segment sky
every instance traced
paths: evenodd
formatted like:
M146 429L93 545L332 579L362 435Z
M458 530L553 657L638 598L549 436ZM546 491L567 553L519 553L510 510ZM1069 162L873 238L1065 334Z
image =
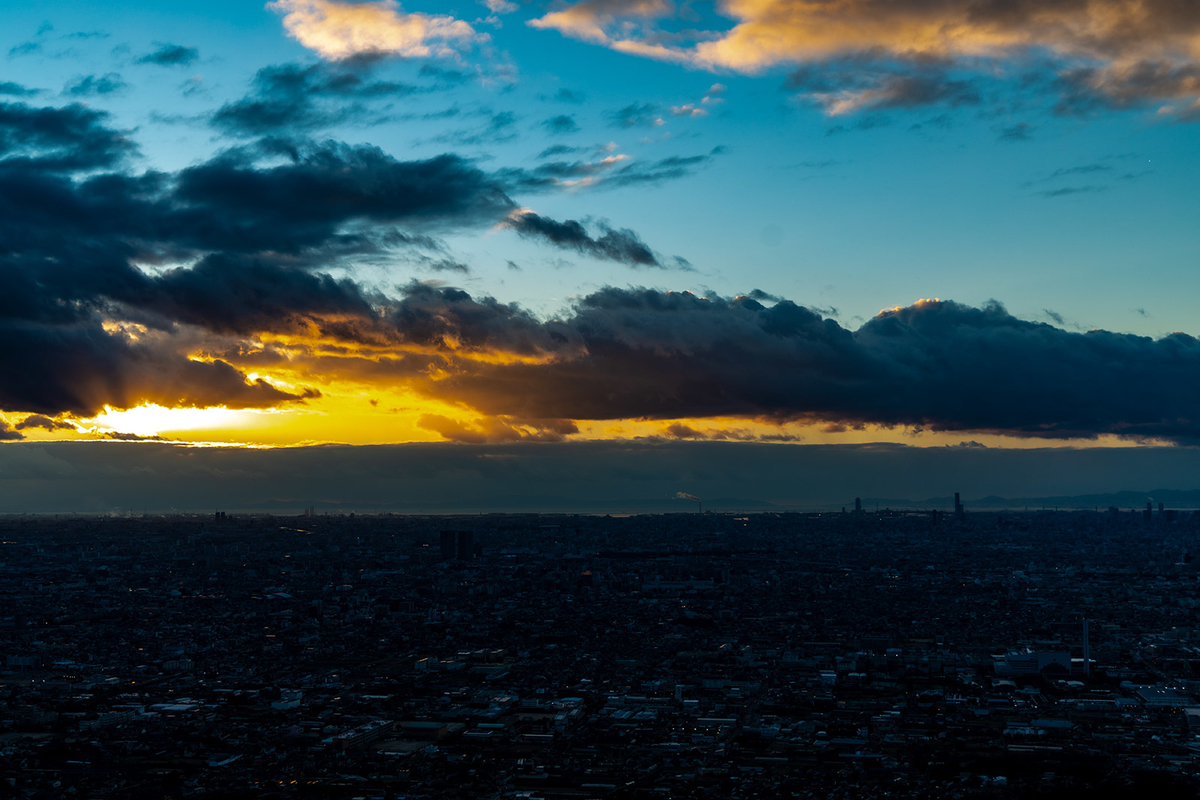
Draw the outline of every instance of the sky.
M953 507L953 491L959 491L968 511L1054 507L1104 510L1111 504L1140 512L1146 502L1165 502L1167 507L1195 508L1199 497L1193 478L1200 466L1200 449L1186 447L998 448L923 447L901 444L797 444L655 440L570 441L539 447L527 443L359 445L326 445L291 448L186 447L160 442L58 442L0 447L0 514L46 513L123 514L226 511L295 514L309 508L319 513L476 513L499 512L602 513L696 513L698 496L706 512L839 511L861 497L864 508ZM1139 494L1130 484L1131 474L1145 491Z
M8 448L112 440L250 448L421 443L550 447L571 442L754 442L785 447L890 443L907 448L1192 448L1200 431L1200 348L1193 299L1200 295L1200 7L1190 0L625 0L430 2L295 0L186 3L27 2L7 7L0 42L0 398L0 438Z

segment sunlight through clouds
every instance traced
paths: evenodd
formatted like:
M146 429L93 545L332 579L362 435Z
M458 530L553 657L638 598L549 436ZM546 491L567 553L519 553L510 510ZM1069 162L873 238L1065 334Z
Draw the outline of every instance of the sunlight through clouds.
M168 408L155 404L146 404L123 410L106 407L102 413L91 419L81 420L82 424L95 426L103 431L132 434L143 437L161 436L179 432L250 427L263 412L255 410L235 410L222 407L196 408Z

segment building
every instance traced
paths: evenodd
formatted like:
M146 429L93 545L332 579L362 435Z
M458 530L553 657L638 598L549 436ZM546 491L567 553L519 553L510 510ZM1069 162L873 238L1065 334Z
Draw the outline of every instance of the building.
M1010 676L1033 675L1045 673L1071 675L1072 661L1069 651L1023 650L1025 651L1014 651L995 657L994 665L997 676Z
M440 550L442 558L448 560L453 559L456 554L456 532L451 530L442 530L440 533Z
M475 554L475 549L473 531L465 530L461 530L457 532L457 549L456 553L458 560L470 560L474 558Z
M1193 705L1192 699L1172 689L1161 687L1148 687L1137 690L1136 695L1146 706L1159 708L1170 707L1176 707L1180 708Z

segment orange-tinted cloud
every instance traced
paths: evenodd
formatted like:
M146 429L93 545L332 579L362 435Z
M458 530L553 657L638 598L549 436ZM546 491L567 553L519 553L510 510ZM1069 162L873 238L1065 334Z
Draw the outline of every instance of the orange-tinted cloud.
M1191 335L1175 334L1158 340L1097 330L1083 334L1015 318L997 304L976 308L933 299L882 313L855 331L785 300L768 307L751 298L698 297L693 294L607 288L579 300L572 317L544 324L560 334L541 340L545 355L539 359L482 361L442 349L443 366L408 376L407 385L425 396L462 404L490 417L580 420L754 418L802 422L838 421L847 426L875 424L944 431L982 431L1032 437L1068 438L1106 435L1200 439L1200 407L1192 394L1200 368L1200 345ZM440 309L439 326L456 341L480 341L472 299L456 292L455 301ZM507 346L497 330L503 320L491 311L486 331L495 348ZM510 311L518 325L529 324ZM666 434L688 434L682 427Z
M24 430L38 428L51 432L58 430L68 430L72 431L76 430L76 426L67 421L53 418L37 414L31 414L25 418L15 426L17 430Z
M295 411L251 414L244 423L269 427L250 441L291 444L299 440L403 441L436 437L464 443L541 441L612 436L705 440L781 441L872 438L885 428L1037 439L1100 438L1200 440L1200 343L1183 333L1154 339L1102 331L1079 333L1015 318L997 304L974 308L935 299L886 310L854 331L784 299L767 306L750 296L731 298L610 287L577 300L570 314L558 319L540 320L519 307L450 288L415 283L361 320L348 339L322 323L309 331L226 337L197 332L203 359L185 359L174 349L188 340L112 324L104 342L125 341L123 360L78 363L58 356L7 371L21 381L4 385L0 408L82 414L100 403L117 408L150 402L169 408L222 406L233 408L293 407ZM145 435L173 429L168 415L161 426L113 429ZM32 416L29 428L48 426Z
M543 240L590 255L644 265L660 259L634 233L559 222L523 212L507 192L524 177L489 172L451 153L421 161L400 161L373 147L272 139L224 152L174 173L129 171L130 142L107 127L104 116L80 106L43 110L12 102L1 107L0 132L24 147L0 163L0 195L14 198L0 222L0 411L82 419L101 410L156 405L166 408L289 409L297 416L348 415L371 437L368 396L407 419L379 434L484 441L562 438L589 420L625 424L642 436L764 438L773 434L744 420L798 425L887 426L1061 438L1109 435L1200 441L1200 345L1183 333L1154 340L1102 331L1080 334L1015 318L998 305L975 308L934 300L893 308L853 331L811 309L759 292L732 298L642 289L603 288L577 300L559 318L545 318L517 305L431 281L378 290L326 270L353 276L356 258L425 246L442 230L491 227L507 219ZM700 162L663 159L640 179ZM6 437L52 435L44 424L23 433L5 422ZM165 428L116 431L149 436Z
M268 8L284 14L283 23L289 34L303 45L327 59L338 60L364 54L388 54L407 57L452 56L457 52L455 48L484 38L467 23L450 16L405 12L395 0L357 3L332 0L277 0L268 4Z
M25 438L24 434L14 428L4 418L0 417L0 441L17 441Z
M425 399L420 426L453 441L510 441L571 435L571 430L545 420L603 421L660 420L659 427L635 426L641 435L714 439L768 439L790 436L797 425L835 433L881 426L937 431L977 431L1036 438L1116 436L1200 440L1199 343L1191 336L1177 334L1156 340L1098 330L1083 334L1015 318L996 303L978 309L935 299L886 310L854 331L784 299L767 306L752 297L723 298L668 292L607 288L577 300L571 316L541 321L519 308L449 288L417 284L377 322L394 330L390 341L380 344L283 340L236 366L281 375L286 385L301 385L314 378L396 388Z
M630 0L585 0L532 21L531 25L625 52L715 70L755 73L781 65L801 65L867 53L874 59L932 59L962 63L1042 55L1087 73L1074 76L1077 89L1087 88L1119 102L1172 99L1186 101L1183 111L1200 96L1200 5L1188 0L863 0L722 0L717 10L735 22L730 28L693 33L687 42L678 33L668 34L661 26L676 13L671 3ZM825 102L836 113L871 104L870 95L854 95Z
M177 172L134 172L126 166L135 149L126 137L108 128L106 115L80 106L34 108L21 103L0 103L0 141L20 143L0 160L0 197L11 198L0 225L0 411L90 417L104 408L125 409L150 403L169 408L266 408L314 399L326 380L314 367L325 358L391 373L448 369L447 357L499 364L561 352L570 335L514 306L413 283L397 302L349 278L332 278L325 270L352 265L363 256L444 254L436 237L443 230L494 225L516 209L503 180L452 154L404 163L373 147L272 139L227 151ZM543 235L541 241L635 264L654 254L632 231L601 229L601 235L577 241ZM576 229L539 216L547 230ZM248 352L273 365L244 365Z
M615 47L632 44L642 44L626 37L612 36L609 32L615 27L629 28L630 20L647 20L672 16L675 10L670 0L582 0L564 8L547 14L528 23L533 27L543 29L554 29L580 39Z
M578 428L574 422L567 420L516 421L509 418L487 417L472 425L446 416L435 414L423 414L419 419L419 426L437 433L446 440L463 443L478 444L488 442L547 441L561 441L571 434L578 433Z

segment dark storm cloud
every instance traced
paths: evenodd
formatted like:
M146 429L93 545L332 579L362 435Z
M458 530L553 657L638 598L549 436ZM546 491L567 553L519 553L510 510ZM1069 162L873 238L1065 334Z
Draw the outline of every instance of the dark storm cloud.
M517 421L492 418L479 425L469 425L441 415L423 414L417 423L423 428L437 433L448 441L471 444L514 442L562 442L568 434L578 433L577 425L568 420L532 421Z
M65 85L62 93L75 97L84 97L113 94L127 88L128 84L116 73L108 73L101 76L91 75L78 78Z
M163 44L157 50L146 54L137 59L135 63L169 67L174 66L187 66L196 62L199 58L199 50L194 47L190 47L174 44Z
M298 315L320 313L367 315L371 307L355 286L291 268L335 263L339 253L363 253L377 247L429 245L429 236L386 231L391 224L430 229L488 224L504 217L515 206L495 180L455 155L402 163L374 148L275 142L262 148L230 151L178 173L104 174L73 180L46 167L59 167L59 148L81 141L80 152L93 154L82 165L111 160L115 137L86 109L36 110L0 106L0 137L15 129L8 138L46 146L0 163L0 242L7 254L0 263L10 289L0 299L0 310L15 317L71 320L82 309L114 302L163 314L168 318L222 330L270 329ZM130 261L177 263L201 255L195 265L151 277L130 265ZM342 226L366 224L367 233L343 232ZM270 166L261 165L257 158L273 155Z
M798 442L802 440L800 436L789 434L759 434L745 428L711 428L701 429L678 422L674 422L664 427L658 437L680 440L739 441L745 442L756 441L789 442Z
M10 426L6 420L0 418L0 441L17 441L25 438L24 434Z
M33 428L39 428L47 431L64 430L76 430L75 426L70 423L42 415L38 414L31 414L15 426L17 430L27 430Z
M0 318L0 374L7 376L0 384L0 407L53 416L66 412L84 416L95 414L106 405L122 409L147 401L170 407L226 405L230 407L267 407L315 396L311 390L288 394L262 380L251 381L225 361L192 361L165 342L140 343L104 330L98 319L69 325L52 325Z
M498 181L456 155L403 163L375 148L275 139L232 150L175 173L95 170L118 167L134 148L124 135L106 126L106 115L79 105L41 109L0 103L0 281L5 287L0 300L0 408L52 416L61 413L90 414L105 406L126 407L140 403L260 407L300 401L315 394L309 389L286 391L247 377L223 360L193 360L177 326L195 326L220 335L246 336L263 331L313 331L336 338L401 340L380 314L381 300L352 283L316 273L314 268L387 248L436 246L430 234L445 229L493 224L516 208ZM115 317L144 325L140 334L109 324ZM462 269L444 258L429 268ZM159 265L152 273L134 265Z
M0 316L69 323L115 304L218 331L291 330L303 317L326 314L371 317L371 304L353 285L305 272L314 266L336 264L342 255L360 256L377 248L425 246L428 236L386 232L392 224L430 229L487 224L503 218L515 205L489 176L457 157L445 156L421 162L399 162L375 149L330 145L292 150L289 160L264 168L246 151L231 152L176 174L103 174L76 180L35 167L38 158L0 161L0 273L9 289L0 296ZM130 262L175 264L195 259L195 264L151 277ZM343 232L344 225L367 226L365 233Z
M303 401L314 393L250 380L235 367L238 345L196 361L197 341L219 348L221 337L312 330L329 343L369 342L385 354L355 365L440 399L472 407L520 434L570 435L535 421L576 419L741 417L891 425L1049 437L1120 435L1200 441L1200 345L1182 333L1156 340L1102 331L1078 333L1014 318L995 303L980 309L936 301L885 313L852 331L808 308L764 294L732 298L607 287L578 301L563 319L543 320L520 307L446 287L411 282L396 298L383 298L320 272L377 247L405 246L443 230L509 224L522 234L569 250L634 266L662 266L663 260L632 231L521 212L505 190L510 181L455 155L401 162L377 148L277 138L234 149L175 173L112 171L132 147L101 115L82 106L37 110L19 103L0 105L0 391L0 409L51 416L139 404L260 407ZM465 436L489 435L479 422L434 423ZM655 169L689 168L703 161L662 159ZM459 263L440 252L428 269Z
M25 255L93 245L124 258L134 256L151 260L196 251L300 253L306 249L355 239L340 229L349 223L402 224L431 229L490 224L516 207L498 182L463 159L450 154L422 161L401 162L373 147L273 141L260 148L232 150L174 174L148 172L141 175L110 173L75 180L30 167L20 159L0 162L0 202L7 202L0 227L4 242ZM77 134L53 113L42 136L49 154L34 152L34 164L60 165L57 145ZM84 130L83 143L92 153L85 163L111 161L116 137L110 132L90 139ZM14 119L30 128L30 115L21 111ZM5 132L6 116L0 106L0 136Z
M379 223L411 223L458 226L491 222L514 206L499 184L484 172L458 156L445 155L421 161L399 161L375 147L347 145L329 142L318 145L278 141L267 146L289 160L282 164L266 167L257 161L258 152L234 150L176 174L165 223L179 226L179 240L195 239L200 246L240 250L272 249L290 251L328 241L342 224L355 220Z
M146 441L166 441L165 437L157 435L152 435L148 436L131 433L115 432L110 431L103 434L104 437L111 440L127 442Z
M495 224L517 208L499 180L458 156L446 155L422 161L401 162L373 147L274 138L231 150L173 174L160 172L65 175L64 170L112 165L132 148L125 138L104 126L105 116L80 106L36 110L22 104L0 105L0 146L8 157L0 162L0 274L9 290L0 295L0 316L46 324L85 325L96 315L122 309L159 330L178 322L234 335L297 329L320 317L355 318L365 327L379 326L378 309L387 299L368 295L351 282L314 273L315 269L401 247L439 250L433 231ZM605 228L599 238L572 243L605 257L649 265L655 256L634 234ZM449 258L420 256L415 262L430 270L463 272L468 266ZM162 266L153 275L133 266L134 262Z
M414 282L403 288L403 297L389 309L385 320L403 341L423 345L464 347L472 351L496 351L521 355L535 355L548 352L573 353L579 346L578 335L567 326L555 321L542 322L529 312L515 304L504 304L490 297L476 298L459 289Z
M228 134L239 136L279 135L320 129L343 123L376 124L387 119L371 102L382 99L402 97L418 91L417 86L375 79L371 73L374 62L360 58L331 64L323 62L311 65L285 64L266 67L256 73L251 93L218 109L210 118L213 126Z
M11 167L19 158L23 164L42 170L85 169L114 166L137 149L125 134L107 127L108 114L76 103L62 108L35 108L22 103L0 103L0 158L4 159L2 163Z
M105 406L126 407L147 401L169 406L261 407L302 401L315 393L307 388L285 391L260 380L252 381L223 359L190 359L198 340L178 326L222 336L245 337L264 332L289 332L354 344L446 343L452 334L460 348L536 353L562 347L569 337L512 306L411 285L398 302L372 295L354 283L315 272L349 254L356 259L376 248L419 247L438 250L430 231L495 224L516 208L499 181L456 155L403 163L375 148L279 139L233 149L175 173L93 172L96 167L115 165L130 148L122 136L104 126L105 116L79 106L44 110L11 103L0 108L0 129L6 157L0 161L0 283L0 375L0 408L44 415L93 413ZM625 233L615 231L592 246L604 252L645 259ZM463 271L467 266L445 256L416 261L433 271ZM113 319L136 323L134 328L111 325ZM149 272L134 264L157 265Z
M425 388L461 400L488 414L528 418L614 419L743 416L909 426L939 430L993 431L1025 436L1067 437L1109 434L1200 440L1200 343L1183 333L1157 340L1103 331L1077 333L1013 317L997 303L977 309L949 302L927 302L879 315L855 331L785 300L767 308L751 298L702 298L691 294L608 288L577 302L574 316L554 323L559 333L567 331L568 353L540 364L478 365Z
M570 220L561 222L544 217L532 212L525 212L512 216L507 224L523 237L543 239L559 247L572 250L598 259L614 261L636 267L664 267L658 257L633 231L626 229L615 230L602 223L598 225L600 236L592 237L581 222Z
M154 311L169 319L203 327L216 332L249 335L259 332L299 329L315 315L348 315L369 318L373 316L372 305L357 286L348 280L335 280L329 276L288 269L254 258L215 254L206 257L193 267L173 269L149 281L140 308Z

